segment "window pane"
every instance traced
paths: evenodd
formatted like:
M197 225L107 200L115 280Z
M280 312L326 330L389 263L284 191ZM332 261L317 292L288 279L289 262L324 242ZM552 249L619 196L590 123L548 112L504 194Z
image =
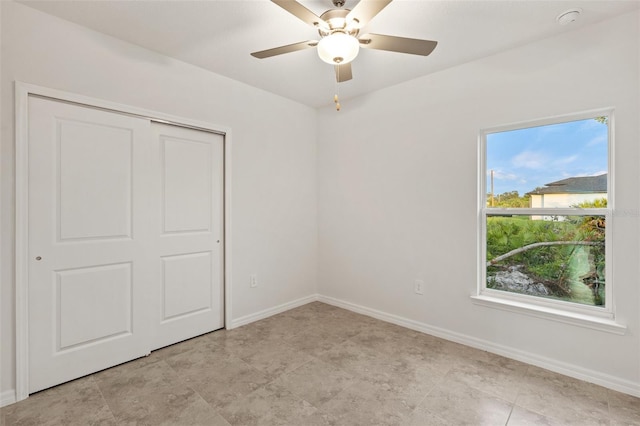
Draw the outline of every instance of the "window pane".
M540 208L592 207L594 202L604 202L607 197L608 150L608 116L487 134L486 142L487 207L529 207Z
M503 216L497 215L488 215L486 219L486 249L487 259L486 274L486 288L534 296L556 299L588 305L605 306L605 216L600 215L586 216L552 216L541 218L524 215Z

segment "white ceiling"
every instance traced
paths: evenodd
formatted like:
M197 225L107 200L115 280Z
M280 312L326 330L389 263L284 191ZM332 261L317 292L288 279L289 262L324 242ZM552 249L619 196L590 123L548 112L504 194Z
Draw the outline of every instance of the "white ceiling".
M265 59L257 59L250 56L252 52L306 40L319 38L317 31L268 0L197 1L183 0L166 1L142 0L116 1L27 0L19 2L45 12L211 71L314 107L331 104L336 86L333 67L321 61L314 48ZM431 55L426 57L366 49L362 49L352 65L353 80L339 84L340 97L344 100L566 31L570 31L639 8L640 0L545 0L505 0L497 1L475 0L394 0L361 31L415 38L437 40L439 44ZM582 8L579 21L560 27L555 17L571 8ZM330 0L300 0L302 4L319 15L333 6ZM347 0L345 7L351 9L359 0Z

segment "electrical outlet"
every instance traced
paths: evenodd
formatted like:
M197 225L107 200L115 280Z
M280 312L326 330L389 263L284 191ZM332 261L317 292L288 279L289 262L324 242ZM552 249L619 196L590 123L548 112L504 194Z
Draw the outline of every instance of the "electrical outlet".
M253 288L258 287L257 274L251 274L250 277L250 287Z
M414 292L419 295L423 295L424 293L424 281L420 280L415 280L414 283Z

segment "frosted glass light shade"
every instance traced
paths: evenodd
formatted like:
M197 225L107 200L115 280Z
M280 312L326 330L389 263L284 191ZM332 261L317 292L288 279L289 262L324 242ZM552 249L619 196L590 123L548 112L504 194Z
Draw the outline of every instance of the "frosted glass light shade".
M317 45L317 49L319 56L323 61L333 65L340 64L345 64L351 62L358 55L359 49L359 41L353 36L340 32L336 32L321 39Z

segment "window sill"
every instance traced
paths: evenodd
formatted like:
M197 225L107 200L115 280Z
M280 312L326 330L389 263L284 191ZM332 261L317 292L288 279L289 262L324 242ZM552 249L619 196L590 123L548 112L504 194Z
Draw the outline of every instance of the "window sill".
M625 335L627 327L614 321L614 320L602 318L545 307L509 300L482 295L473 295L471 298L473 303L482 306L509 311L540 318L611 333L619 335Z

